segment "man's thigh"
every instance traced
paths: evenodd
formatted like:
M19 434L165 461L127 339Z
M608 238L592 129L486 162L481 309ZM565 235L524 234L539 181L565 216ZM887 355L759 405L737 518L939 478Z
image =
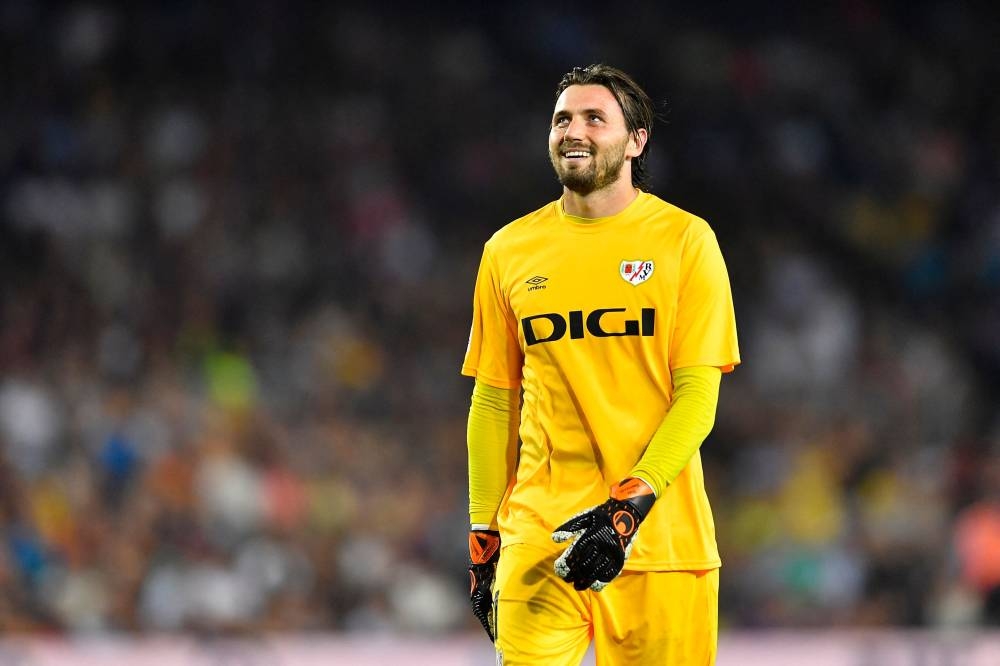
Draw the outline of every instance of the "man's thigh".
M497 571L495 592L497 600L497 650L502 654L504 666L536 665L553 666L576 666L582 660L591 638L590 612L585 602L585 595L578 592L554 573L554 562L559 550L550 551L525 544L515 544L502 549Z
M718 628L718 602L719 570L715 569L701 572L624 572L603 590L592 597L595 653L598 666L622 666L636 664L655 664L659 666L710 666L715 663Z

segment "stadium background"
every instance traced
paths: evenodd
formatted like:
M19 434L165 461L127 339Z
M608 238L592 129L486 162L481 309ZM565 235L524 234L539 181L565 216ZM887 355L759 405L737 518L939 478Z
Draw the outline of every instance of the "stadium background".
M986 3L844 1L813 9L784 1L750 9L702 3L547 6L539 3L349 6L269 2L47 3L12 0L0 4L0 555L0 632L9 637L323 635L467 641L478 629L466 605L466 503L464 427L471 384L457 373L466 342L474 276L482 243L503 223L559 195L544 149L555 84L569 67L602 60L631 72L663 105L650 156L654 193L708 219L717 232L733 280L744 365L724 381L716 429L702 448L724 561L721 618L725 636L764 636L766 630L995 628L1000 622L1000 63L998 13Z

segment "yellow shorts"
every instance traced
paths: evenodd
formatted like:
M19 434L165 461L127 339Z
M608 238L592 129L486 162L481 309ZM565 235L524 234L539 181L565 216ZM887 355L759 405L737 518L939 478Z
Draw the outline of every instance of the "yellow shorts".
M710 666L715 663L718 628L719 569L693 572L624 572L600 592L577 591L553 572L554 559L562 550L548 550L524 544L503 547L498 565L495 592L497 603L497 640L498 662L506 666L578 666L593 638L597 666L655 665L660 666Z

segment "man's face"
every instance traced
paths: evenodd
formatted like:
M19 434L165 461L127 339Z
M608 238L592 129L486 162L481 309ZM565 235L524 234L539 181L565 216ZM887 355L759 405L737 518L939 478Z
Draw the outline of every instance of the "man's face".
M559 96L555 106L549 138L549 150L550 160L562 185L573 192L585 195L604 188L616 182L625 174L631 182L631 170L625 168L626 157L634 157L642 151L627 129L623 112L612 92L602 85L571 85Z

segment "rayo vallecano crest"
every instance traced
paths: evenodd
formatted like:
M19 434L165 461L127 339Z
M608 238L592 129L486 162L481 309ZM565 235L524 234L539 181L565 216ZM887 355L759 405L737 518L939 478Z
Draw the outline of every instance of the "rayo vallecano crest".
M621 262L620 267L620 276L627 282L633 285L637 285L647 280L651 275L654 269L654 262L651 260L626 260Z

